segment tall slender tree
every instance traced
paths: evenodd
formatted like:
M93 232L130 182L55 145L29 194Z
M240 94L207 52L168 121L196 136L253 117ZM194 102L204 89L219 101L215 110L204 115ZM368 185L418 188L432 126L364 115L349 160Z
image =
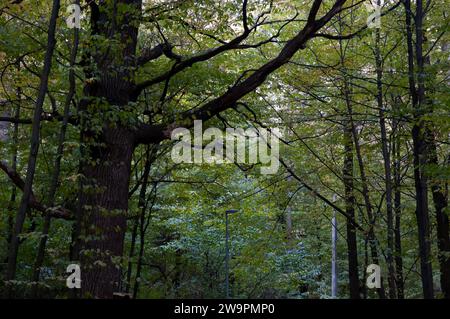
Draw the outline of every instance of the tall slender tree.
M48 85L48 80L51 68L53 55L56 43L55 35L56 31L56 27L60 6L60 0L54 0L53 3L51 17L49 23L47 45L43 69L41 74L39 90L35 105L33 120L30 151L28 160L27 173L23 193L19 210L16 216L13 235L9 249L8 262L7 280L14 280L17 266L17 259L19 247L19 237L22 231L32 192L33 182L35 174L38 153L40 140L40 125L43 107Z

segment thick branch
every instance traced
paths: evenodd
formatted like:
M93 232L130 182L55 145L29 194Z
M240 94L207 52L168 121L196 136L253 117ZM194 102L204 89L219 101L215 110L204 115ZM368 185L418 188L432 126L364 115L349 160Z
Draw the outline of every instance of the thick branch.
M183 114L179 121L174 121L167 125L152 125L142 124L136 133L136 143L139 144L157 143L165 139L169 139L173 130L181 125L185 127L191 127L194 120L201 120L205 121L233 106L236 102L247 94L253 91L264 82L270 74L281 67L288 62L297 51L304 49L307 41L314 37L315 33L327 23L339 11L346 0L337 0L330 11L318 20L308 22L305 26L294 38L287 42L277 57L265 64L246 79L231 88L221 96L207 103L199 109L188 111ZM313 7L320 1L316 0Z
M168 43L162 43L164 44L159 44L151 49L149 48L144 49L143 52L141 56L137 58L137 66L141 66L150 61L158 59L160 56L164 55L170 59L174 59L178 61L182 58L181 57L175 54L172 50L172 46Z
M19 119L14 117L0 117L0 122L5 122L21 124L32 124L32 121L33 122L31 118L23 118ZM63 116L57 112L53 112L55 113L43 113L41 117L41 121L51 121L55 120L59 121L63 121ZM75 116L71 116L70 118L69 116L68 123L69 123L73 125L78 125L78 121Z
M223 45L216 48L205 51L205 52L183 60L172 67L171 70L161 75L149 80L137 84L134 92L133 96L137 97L143 89L152 85L162 82L196 63L200 62L205 61L214 57L221 53L229 50L236 49L239 44L250 34L249 29L242 34L236 38L229 42Z
M53 218L59 218L69 220L73 218L72 213L68 210L64 208L60 207L53 207L51 208L46 206L37 200L33 192L31 194L29 203L30 207L44 214L45 215L49 214ZM7 164L0 160L0 169L6 173L10 179L19 189L23 191L25 183L18 173L7 165Z

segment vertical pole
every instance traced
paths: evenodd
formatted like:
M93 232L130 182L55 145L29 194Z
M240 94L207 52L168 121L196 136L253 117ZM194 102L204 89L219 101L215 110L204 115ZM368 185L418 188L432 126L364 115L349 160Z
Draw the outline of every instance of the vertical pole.
M292 216L291 207L288 207L286 210L286 235L288 243L289 244L291 244L292 238Z
M332 226L332 283L331 292L332 298L337 298L337 245L336 247L337 241L337 228L336 213L337 212L333 211Z
M295 194L293 192L289 191L287 195L288 195L288 205L286 209L286 214L285 218L286 226L286 234L287 242L290 246L292 243L292 237L293 239L292 232L292 208L290 202ZM292 180L292 175L289 175L286 180L287 183L290 184Z
M226 298L229 299L229 243L228 245L229 238L228 219L228 212L226 212L226 247L225 266L226 284Z

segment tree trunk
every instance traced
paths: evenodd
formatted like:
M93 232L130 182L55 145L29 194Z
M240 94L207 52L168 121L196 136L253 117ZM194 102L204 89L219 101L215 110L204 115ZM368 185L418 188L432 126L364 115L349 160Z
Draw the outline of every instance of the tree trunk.
M347 214L353 219L355 218L355 199L354 190L353 159L353 147L351 127L350 121L346 120L344 128L344 147L345 151L343 174L343 178L345 193L345 209ZM351 299L360 299L360 285L358 273L358 255L356 229L352 223L347 219L346 223L347 239L348 268L349 276L349 290Z
M432 194L435 210L437 225L437 234L439 255L440 275L440 281L443 294L446 299L450 299L450 257L449 218L446 212L448 205L448 185L438 181L434 182L431 182L431 186ZM431 164L438 165L438 160L436 146L434 139L434 137L432 137L429 155L429 163ZM449 155L446 165L450 165L450 157Z
M12 150L13 154L12 159L12 164L11 166L13 171L17 171L18 156L19 134L19 124L17 121L20 117L21 108L22 88L18 87L16 91L17 103L15 110L14 118L16 119L13 130L12 143L13 141ZM17 189L15 185L13 185L11 190L11 194L7 210L8 214L7 221L7 243L9 248L13 236L14 222L14 206L16 205ZM20 60L17 63L17 69L20 73ZM8 264L8 254L5 259L5 264Z
M150 147L147 147L145 164L142 183L139 197L138 206L140 210L140 216L139 221L136 222L139 224L139 232L140 242L138 258L136 269L136 275L133 290L133 299L136 299L138 292L140 284L144 250L145 246L145 236L147 227L146 224L145 216L147 209L147 191L148 183L150 172L151 165L153 161L153 156L152 152L156 149L150 149ZM156 190L154 186L152 192Z
M450 300L450 249L449 218L446 212L446 209L448 205L448 191L446 183L441 181L439 177L435 178L431 177L430 183L436 218L437 233L438 255L440 270L440 277L441 289L445 298ZM439 165L438 151L436 142L435 131L430 121L426 121L425 128L425 136L427 147L427 156L428 164L433 167L438 167ZM429 97L425 97L425 104L427 102L430 115L434 112L434 104L433 99ZM434 85L430 84L428 91L429 96L433 96ZM430 57L429 55L424 59L424 63L429 66L431 65ZM444 161L444 166L450 164L444 160Z
M34 110L30 151L26 177L23 193L19 210L16 216L13 235L9 249L8 260L8 268L6 277L8 281L15 279L19 246L19 236L22 231L32 192L32 188L35 172L38 153L40 140L40 125L42 109L47 91L48 84L48 80L51 68L53 54L56 43L55 34L60 5L60 0L54 0L53 3L51 16L49 24L47 44L43 70L41 75L39 91Z
M401 236L401 161L400 132L399 121L394 119L393 130L393 135L392 153L394 165L393 169L394 181L394 202L395 224L395 257L396 275L397 297L399 299L404 299L404 290L403 267Z
M347 113L344 119L343 141L344 147L344 160L342 174L342 178L344 186L345 195L345 210L348 216L353 220L355 219L355 210L356 200L354 192L354 146L352 138L352 131L351 114ZM350 299L360 299L360 286L358 266L358 252L356 228L347 218L346 221L347 249L348 265L349 287ZM345 48L341 39L339 45L340 62L343 70L343 90L347 111L351 110L351 83L349 83L348 71L345 64L346 46ZM339 13L339 34L343 35L343 25L342 17ZM351 15L351 22L353 22L353 15Z
M134 149L133 134L126 129L109 127L103 130L103 139L104 145L96 156L98 165L88 165L83 169L87 184L82 192L83 214L81 230L83 252L79 255L82 267L82 297L111 298L120 285L120 272L118 260L123 254L123 246L126 227L126 215L128 208L128 196L132 154Z
M134 257L136 244L138 225L139 227L139 220L136 216L136 218L133 222L133 225L131 237L131 245L128 257L129 259L127 267L127 270L125 290L126 293L129 293L131 285L131 279L133 266L132 259Z
M375 219L373 215L372 209L372 205L369 194L368 182L366 176L364 163L362 158L358 135L353 119L352 113L353 113L351 104L347 104L347 108L348 110L350 123L352 131L352 135L359 167L362 186L362 191L367 214L367 217L369 221L369 229L367 234L370 251L373 263L379 265L378 245L374 230L375 224ZM377 288L377 292L380 298L384 299L386 298L384 286L383 281L383 277L381 277L381 287Z
M421 278L424 298L429 299L434 298L432 269L431 262L430 227L428 207L428 189L426 176L423 171L427 163L427 159L424 126L423 116L425 103L424 68L422 48L423 38L422 24L423 16L422 0L416 2L417 7L415 16L416 18L416 56L418 77L417 75L418 88L416 89L414 66L413 39L412 37L411 18L412 16L410 0L404 0L406 15L406 23L408 54L409 81L410 91L413 103L414 124L412 129L414 168L414 175L416 195L416 216L418 228L419 246L419 251L421 263Z
M120 45L111 44L110 47L86 52L83 58L86 77L92 80L87 81L84 89L85 97L80 106L83 130L81 140L85 146L82 171L84 179L81 194L80 239L79 237L82 284L81 292L83 297L112 298L114 293L120 287L121 275L119 264L122 256L128 209L128 196L132 157L135 145L134 131L118 121L110 120L105 114L117 108L122 109L129 104L134 86L134 75L138 28L135 23L140 16L142 8L142 0L119 0L112 2L90 2L91 12L91 29L93 36L106 39L114 38ZM126 7L128 13L118 17L118 5Z
M76 89L75 74L73 67L75 65L78 48L78 29L75 28L70 60L69 83L69 91L66 96L64 106L63 123L62 123L59 135L55 164L49 191L48 206L53 208L59 183L61 162L63 155L65 138L70 114L70 106ZM51 219L50 215L45 215L43 228L33 272L32 280L34 284L33 291L33 296L36 297L38 292L38 284L40 277L40 272L44 261L46 245L51 222Z
M379 112L379 118L381 138L381 144L384 167L385 179L386 201L387 229L387 244L386 259L388 267L388 273L389 295L390 299L396 299L396 283L394 263L393 259L394 243L394 225L392 206L392 192L391 169L390 156L388 148L388 142L386 130L386 123L384 110L382 82L383 70L383 65L380 46L381 44L381 34L380 29L376 29L376 34L375 59L376 61L377 87L377 104ZM380 0L378 0L378 5L381 5Z

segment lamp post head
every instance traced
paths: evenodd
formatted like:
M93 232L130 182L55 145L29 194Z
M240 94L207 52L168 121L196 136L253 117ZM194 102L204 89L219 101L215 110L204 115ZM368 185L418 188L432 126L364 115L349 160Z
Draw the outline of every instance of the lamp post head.
M231 214L239 212L237 211L239 210L231 209L233 210L228 210L227 209L226 214Z

